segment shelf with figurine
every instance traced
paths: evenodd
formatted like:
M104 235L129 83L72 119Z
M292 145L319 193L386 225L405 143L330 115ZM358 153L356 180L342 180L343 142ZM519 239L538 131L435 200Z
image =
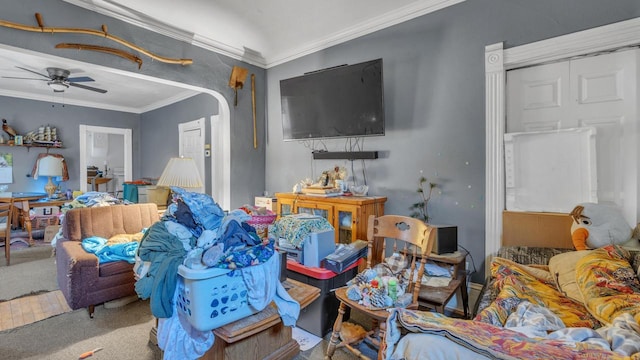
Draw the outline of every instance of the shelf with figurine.
M62 141L58 140L57 131L55 127L45 126L40 126L37 130L31 131L23 135L19 135L15 129L9 125L6 119L2 119L2 130L8 135L9 139L5 140L4 134L0 134L0 146L6 146L25 147L29 150L31 147L46 148L48 149L53 148L62 148Z

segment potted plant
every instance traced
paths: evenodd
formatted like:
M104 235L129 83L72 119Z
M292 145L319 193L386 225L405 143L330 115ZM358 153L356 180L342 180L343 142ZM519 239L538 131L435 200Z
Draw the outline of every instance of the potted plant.
M409 208L412 210L411 217L417 218L422 220L426 223L429 223L430 218L428 210L428 206L433 190L436 186L436 184L432 182L428 182L426 178L423 175L419 180L419 186L417 191L420 195L421 201L415 203Z

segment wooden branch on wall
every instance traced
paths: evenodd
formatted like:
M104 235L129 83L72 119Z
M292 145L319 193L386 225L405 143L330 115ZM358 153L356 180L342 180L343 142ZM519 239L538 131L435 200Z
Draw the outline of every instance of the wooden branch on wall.
M102 25L102 30L87 29L81 28L49 27L45 27L42 17L40 13L34 13L39 26L32 26L0 20L0 26L2 26L14 29L33 32L50 33L72 33L92 35L102 37L113 41L144 54L155 60L166 63L172 64L189 65L193 63L193 59L181 59L169 58L157 55L143 48L118 37L108 33L106 25Z
M60 43L55 46L57 48L84 50L102 52L107 53L122 57L133 62L138 63L138 69L142 67L143 60L137 56L119 49L108 47L95 45L74 43Z

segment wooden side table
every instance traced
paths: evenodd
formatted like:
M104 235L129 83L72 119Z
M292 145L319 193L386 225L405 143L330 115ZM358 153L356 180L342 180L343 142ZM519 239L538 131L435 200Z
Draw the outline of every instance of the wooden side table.
M450 272L452 279L446 287L437 287L425 285L421 285L419 297L419 305L428 308L434 308L437 312L444 313L445 306L456 293L459 288L460 290L463 304L464 318L468 318L469 311L468 300L466 262L466 253L457 251L453 253L440 255L432 254L429 257L428 262L436 264L440 266L452 268Z
M99 190L99 185L109 183L112 179L113 178L101 177L91 177L87 178L87 183L92 186L92 190L98 192ZM105 190L106 192L106 187Z

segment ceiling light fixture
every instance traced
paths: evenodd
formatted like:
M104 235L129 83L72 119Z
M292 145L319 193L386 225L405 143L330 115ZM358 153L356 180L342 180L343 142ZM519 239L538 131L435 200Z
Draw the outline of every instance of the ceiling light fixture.
M52 88L54 91L55 92L64 92L70 86L59 80L52 80L54 81L47 82L48 86Z

